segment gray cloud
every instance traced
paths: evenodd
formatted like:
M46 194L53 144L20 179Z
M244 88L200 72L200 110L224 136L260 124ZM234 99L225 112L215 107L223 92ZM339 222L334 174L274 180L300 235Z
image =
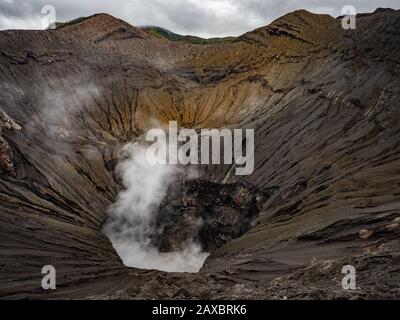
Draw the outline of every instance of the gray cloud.
M191 34L205 37L233 35L238 35L269 23L273 20L289 12L299 9L304 9L318 13L325 13L335 16L341 15L341 8L346 5L352 5L360 12L370 12L379 7L389 7L400 10L400 1L396 0L307 0L182 0L93 0L80 1L74 0L67 1L61 0L32 0L28 2L24 0L0 0L0 29L42 29L44 24L40 9L45 5L51 4L55 6L58 21L68 21L75 18L101 12L109 13L134 25L158 25L182 34Z

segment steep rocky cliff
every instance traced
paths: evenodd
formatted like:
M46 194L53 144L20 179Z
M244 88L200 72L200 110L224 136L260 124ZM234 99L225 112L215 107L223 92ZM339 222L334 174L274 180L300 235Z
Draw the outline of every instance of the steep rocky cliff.
M358 16L357 30L342 30L340 20L303 11L291 13L264 27L227 42L199 45L162 39L105 14L96 15L55 30L37 31L1 31L0 39L0 298L338 298L351 297L398 298L400 294L400 156L400 11L380 10L373 14ZM114 171L119 148L144 132L153 122L165 123L173 119L186 128L213 128L230 127L255 129L255 173L246 177L233 176L230 166L205 167L201 179L217 185L246 184L266 195L251 229L222 245L216 245L199 274L166 273L125 267L101 228L107 217L107 209L114 201L121 188ZM48 293L41 288L41 267L50 264L57 268L57 290ZM357 291L343 291L341 268L347 264L354 265L358 271Z

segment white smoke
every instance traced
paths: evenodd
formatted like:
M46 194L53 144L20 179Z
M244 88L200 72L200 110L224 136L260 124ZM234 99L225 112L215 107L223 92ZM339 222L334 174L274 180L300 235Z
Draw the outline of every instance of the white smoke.
M153 269L170 272L198 272L209 254L201 251L201 247L194 242L190 243L182 250L178 252L163 253L151 244L151 236L156 230L151 226L151 222L161 202L166 194L169 185L174 182L177 176L183 171L174 165L150 164L146 158L147 146L136 142L126 145L123 150L127 158L121 161L117 167L117 172L121 176L124 189L118 196L116 203L109 208L109 217L102 231L108 236L125 265L145 269Z
M92 83L82 83L74 81L70 79L61 79L59 80L53 80L49 82L50 89L44 90L41 103L41 107L37 122L46 126L49 134L67 137L68 136L73 135L77 115L94 102L94 99L100 97L100 91L98 87Z

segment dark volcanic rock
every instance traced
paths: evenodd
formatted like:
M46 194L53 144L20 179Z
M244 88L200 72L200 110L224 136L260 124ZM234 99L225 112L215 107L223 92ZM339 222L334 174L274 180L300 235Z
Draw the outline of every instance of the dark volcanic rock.
M242 235L253 227L256 219L261 211L265 196L253 188L238 183L234 184L221 184L199 180L185 181L172 186L168 192L167 196L161 204L155 222L155 227L158 231L153 240L156 246L163 252L178 251L187 243L193 241L200 244L205 252L210 252L221 247L229 241Z

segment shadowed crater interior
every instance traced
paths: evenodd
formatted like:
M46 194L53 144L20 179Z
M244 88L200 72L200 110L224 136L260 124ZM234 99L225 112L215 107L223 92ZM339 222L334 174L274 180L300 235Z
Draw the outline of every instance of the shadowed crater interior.
M163 252L173 251L182 249L182 245L190 240L201 244L203 250L210 252L221 247L230 240L239 237L253 227L258 216L265 196L251 187L240 183L230 184L222 184L200 180L186 181L172 185L169 189L167 195L162 202L154 221L157 232L152 238L153 243Z

